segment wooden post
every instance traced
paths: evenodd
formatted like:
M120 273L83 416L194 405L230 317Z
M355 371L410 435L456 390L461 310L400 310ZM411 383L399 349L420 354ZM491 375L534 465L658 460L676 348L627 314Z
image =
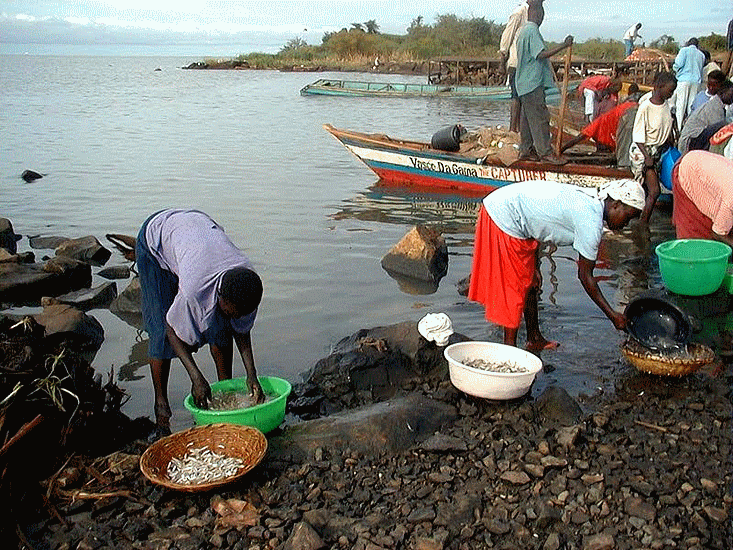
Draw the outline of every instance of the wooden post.
M572 45L570 45L567 50L565 58L564 68L564 72L561 90L561 99L555 147L555 151L557 156L561 155L562 138L567 99L567 92L572 51Z

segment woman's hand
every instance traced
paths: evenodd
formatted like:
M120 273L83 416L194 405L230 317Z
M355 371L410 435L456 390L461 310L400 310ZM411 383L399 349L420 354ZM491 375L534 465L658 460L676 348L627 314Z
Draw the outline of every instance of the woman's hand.
M195 377L192 381L192 387L191 391L195 406L200 409L208 409L208 403L212 396L210 386L206 379L202 377Z
M626 331L627 320L624 314L615 311L611 313L610 319L614 326L617 330Z

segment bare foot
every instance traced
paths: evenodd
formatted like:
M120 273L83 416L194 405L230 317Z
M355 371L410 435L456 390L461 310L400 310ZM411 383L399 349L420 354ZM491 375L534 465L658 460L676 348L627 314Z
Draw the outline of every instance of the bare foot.
M556 349L560 346L559 342L553 341L549 341L543 338L538 340L526 343L525 348L528 351L538 351Z

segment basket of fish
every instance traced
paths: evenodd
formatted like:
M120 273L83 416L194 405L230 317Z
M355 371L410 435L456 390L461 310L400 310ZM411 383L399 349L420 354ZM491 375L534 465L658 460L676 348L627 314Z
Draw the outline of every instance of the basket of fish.
M682 344L677 348L667 348L659 350L653 350L643 345L630 336L621 347L622 353L629 363L641 371L649 374L678 377L694 373L705 365L712 363L715 359L715 352L707 346L693 342Z
M449 364L449 372L451 381L456 388L470 395L495 400L509 400L523 396L528 392L537 374L542 368L542 361L530 352L514 347L498 343L474 341L451 344L443 352Z
M258 378L265 395L265 402L253 405L247 385L246 377L220 381L211 385L212 398L207 409L198 408L194 403L192 395L188 395L184 401L184 407L191 412L197 425L203 425L224 422L255 427L265 434L281 425L285 416L287 399L291 391L291 384L286 380L275 377L262 376Z
M267 439L261 431L253 427L221 423L192 428L160 439L149 447L143 454L140 461L141 472L152 482L174 490L193 492L208 490L231 482L241 477L261 462L267 449Z

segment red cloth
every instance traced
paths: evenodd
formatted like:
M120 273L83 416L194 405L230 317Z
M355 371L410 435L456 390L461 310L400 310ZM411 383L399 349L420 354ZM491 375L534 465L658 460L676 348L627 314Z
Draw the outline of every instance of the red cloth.
M637 105L635 102L625 102L602 114L587 126L581 130L581 133L597 142L610 147L616 148L616 134L619 121L621 117L628 109Z
M678 161L675 165L672 172L673 194L673 209L672 222L676 231L676 237L679 239L710 239L712 231L712 219L702 213L685 192L682 188L679 181L679 168L680 162Z
M533 239L519 239L503 232L492 220L482 205L476 226L474 252L468 299L485 305L485 319L503 327L518 328L521 321L528 290L532 284L536 267L535 252L539 243Z
M733 122L723 127L710 138L710 143L714 145L719 145L728 139L733 136Z
M597 92L608 87L611 81L611 77L604 75L594 75L586 78L582 81L578 88L578 94L582 98L584 89L589 89Z

